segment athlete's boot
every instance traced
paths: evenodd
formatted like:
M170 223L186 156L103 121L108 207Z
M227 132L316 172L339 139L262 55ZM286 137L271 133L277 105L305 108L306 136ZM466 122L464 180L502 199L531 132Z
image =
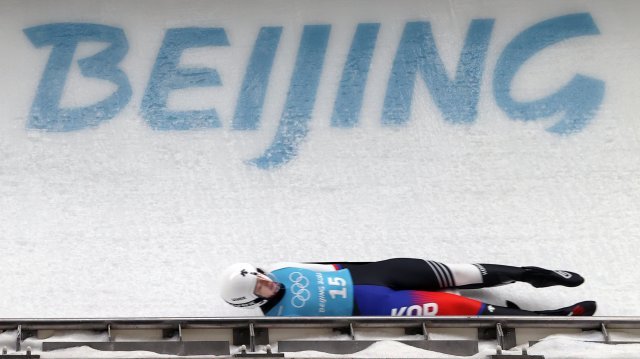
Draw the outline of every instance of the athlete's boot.
M576 273L565 271L555 270L557 271L542 268L529 266L530 267L521 267L525 271L522 275L521 281L529 283L533 286L539 288L560 285L568 287L575 287L580 285L584 282L584 278Z
M597 308L597 305L595 301L583 301L570 306L554 310L534 311L540 315L553 316L592 316L595 312Z
M481 281L464 285L458 285L457 288L464 289L473 289L497 286L515 282L524 282L529 283L535 287L547 287L557 285L572 287L578 286L584 282L584 278L575 273L566 271L556 271L532 266L520 267L504 265L490 264L472 264L480 273Z
M591 316L595 313L597 305L595 301L585 301L566 307L552 310L530 311L519 308L514 302L507 301L507 306L502 306L487 304L483 305L479 315L494 316Z

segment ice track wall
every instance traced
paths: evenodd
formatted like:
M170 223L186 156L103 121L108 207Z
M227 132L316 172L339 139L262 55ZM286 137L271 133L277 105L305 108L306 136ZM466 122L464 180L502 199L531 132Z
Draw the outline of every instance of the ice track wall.
M234 261L376 260L393 256L423 257L448 262L496 262L547 266L581 272L589 279L583 287L535 290L522 284L469 294L497 302L506 297L532 309L590 298L600 301L602 315L640 314L627 304L640 300L634 251L640 232L640 104L640 26L637 21L640 3L628 1L7 1L0 2L0 251L3 263L3 286L0 290L0 317L238 315L218 300L215 273Z

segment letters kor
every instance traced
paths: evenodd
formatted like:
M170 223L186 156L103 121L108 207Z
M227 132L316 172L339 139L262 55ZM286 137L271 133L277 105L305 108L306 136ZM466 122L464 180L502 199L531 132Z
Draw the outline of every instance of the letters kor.
M408 307L392 308L391 312L391 316L433 316L437 315L438 311L438 307L437 303L424 303L421 305L413 305Z
M53 23L23 29L34 47L53 47L32 105L27 128L51 131L74 131L97 125L117 115L131 101L132 89L127 75L119 66L129 49L126 33L120 28L88 23ZM477 119L479 96L487 51L494 25L494 19L474 19L470 23L454 75L448 74L439 54L429 21L406 22L393 59L381 114L381 124L394 127L406 123L410 116L414 87L418 77L425 83L444 120L453 123L471 124ZM548 19L537 23L516 35L501 52L495 65L492 82L493 96L497 104L511 119L529 121L548 117L561 112L560 119L547 130L553 133L568 134L579 131L593 118L604 96L604 81L579 74L554 93L534 101L525 102L514 99L511 94L511 84L518 71L526 61L549 46L575 37L599 34L599 30L589 13L576 13ZM203 128L220 128L222 124L215 109L184 111L171 111L167 106L170 91L195 87L222 86L223 81L215 69L180 66L180 57L185 50L192 48L230 45L225 28L186 27L167 29L140 104L140 115L153 130L176 131ZM308 133L332 25L305 25L302 30L295 63L279 125L272 143L252 163L261 168L268 169L287 163L297 155L299 145ZM358 125L366 85L380 27L380 23L361 23L356 26L333 104L331 127L348 128ZM266 91L283 28L278 26L260 27L240 88L231 125L232 130L253 131L259 128ZM109 45L97 54L77 60L82 76L109 81L115 85L115 92L90 106L67 108L60 107L60 101L77 46L83 42L103 42Z

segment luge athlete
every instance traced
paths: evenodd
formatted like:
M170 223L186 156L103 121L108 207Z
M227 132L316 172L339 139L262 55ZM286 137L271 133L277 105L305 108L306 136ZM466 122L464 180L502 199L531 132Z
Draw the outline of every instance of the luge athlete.
M221 294L226 302L236 307L251 308L260 307L266 316L424 316L467 315L510 315L529 316L538 315L561 316L589 316L594 314L597 304L593 301L585 301L562 308L549 310L531 311L521 309L511 302L504 306L495 305L443 291L449 289L472 289L498 286L514 282L525 282L539 288L557 285L572 287L582 284L584 280L580 275L568 271L552 270L536 267L520 267L492 264L446 264L428 260L408 258L396 258L375 262L297 263L277 263L259 268L247 263L237 263L223 272Z

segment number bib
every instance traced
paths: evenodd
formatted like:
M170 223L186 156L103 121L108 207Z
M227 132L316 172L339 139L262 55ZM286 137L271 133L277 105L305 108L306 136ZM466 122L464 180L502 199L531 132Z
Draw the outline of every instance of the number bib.
M281 283L285 288L285 293L281 300L265 315L272 316L351 316L353 312L353 284L349 271L345 269L331 272L318 272L301 268L293 268L287 267L271 272L277 282Z

